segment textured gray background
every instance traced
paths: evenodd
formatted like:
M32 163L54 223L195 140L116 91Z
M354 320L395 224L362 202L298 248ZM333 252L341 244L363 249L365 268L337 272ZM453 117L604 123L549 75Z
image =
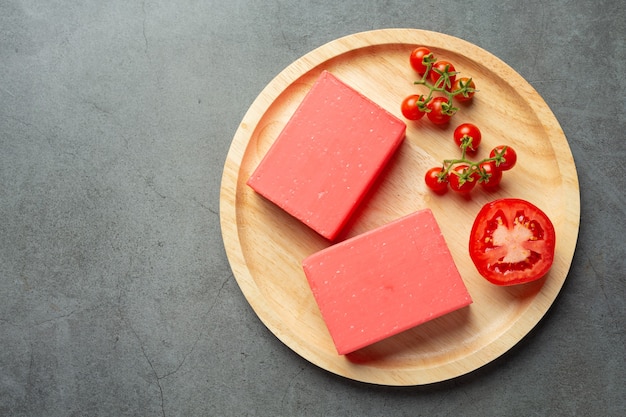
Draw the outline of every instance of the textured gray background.
M300 416L621 416L625 415L625 178L626 15L624 1L314 1L310 2L254 1L70 1L0 0L0 415L15 416ZM565 287L543 321L508 354L465 377L429 386L401 388L379 387L343 379L309 364L276 339L258 320L239 290L224 253L219 224L219 186L226 153L239 122L262 88L289 63L315 48L344 34L389 27L409 27L445 32L476 44L507 62L538 90L555 114L567 136L578 167L582 212L578 246Z

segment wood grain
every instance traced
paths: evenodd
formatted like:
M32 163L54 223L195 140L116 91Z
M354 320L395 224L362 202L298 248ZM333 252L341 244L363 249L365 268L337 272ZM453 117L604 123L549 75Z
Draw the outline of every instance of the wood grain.
M226 252L238 285L255 312L272 333L305 359L331 372L354 380L385 385L417 385L441 381L468 373L492 361L510 349L535 326L555 300L567 276L574 253L579 228L580 202L576 168L566 139L553 113L532 86L502 61L475 45L444 34L412 29L385 29L352 35L332 41L295 61L270 82L250 107L236 132L224 166L220 199L221 226ZM358 211L343 238L353 236L425 207L432 209L474 302L471 306L445 316L346 356L337 354L307 283L301 265L305 257L329 245L327 241L252 191L245 182L322 70L327 70L395 115L402 118L399 104L406 95L423 87L413 85L416 75L408 64L409 52L418 45L427 45L438 58L451 61L462 74L475 80L479 91L470 105L463 106L447 128L436 127L425 120L408 123L406 139L380 179ZM554 223L557 236L555 263L546 277L534 283L506 288L494 286L478 275L467 252L470 228L479 209L487 202L501 197L514 197L528 200L544 210ZM479 156L498 144L506 144L516 148L519 163L513 170L506 172L500 190L491 193L476 189L468 199L451 193L439 197L427 191L423 179L425 170L459 154L452 140L452 131L461 122L473 122L481 128L483 138Z

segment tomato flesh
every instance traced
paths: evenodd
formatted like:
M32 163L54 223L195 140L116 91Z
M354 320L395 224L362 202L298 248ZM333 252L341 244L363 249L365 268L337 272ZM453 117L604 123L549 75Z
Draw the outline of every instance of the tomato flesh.
M554 259L555 245L555 232L553 224L545 213L531 203L520 199L506 198L487 203L479 212L473 225L470 236L469 248L470 256L480 274L489 281L497 285L514 285L534 281L544 276L552 265Z

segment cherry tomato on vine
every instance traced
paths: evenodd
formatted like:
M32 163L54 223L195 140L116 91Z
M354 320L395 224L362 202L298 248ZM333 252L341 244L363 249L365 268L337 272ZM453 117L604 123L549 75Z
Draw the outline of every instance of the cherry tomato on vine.
M470 167L466 164L461 164L453 168L452 172L448 175L448 179L450 187L453 191L464 194L469 193L475 186L477 182L478 178L478 173L474 172L470 172Z
M553 224L545 213L529 202L521 199L507 198L493 201L482 207L474 221L470 235L469 246L470 256L479 273L489 281L497 285L511 285L531 282L544 276L552 266L554 258L556 237Z
M473 80L469 78L462 78L456 79L452 85L451 91L457 91L463 89L467 89L465 92L459 93L455 95L455 99L461 102L465 102L470 101L473 97L475 93L476 86Z
M438 96L431 99L427 105L427 108L430 110L427 114L428 119L435 124L441 125L449 122L452 114L447 114L445 108L451 105L448 101L446 97Z
M401 111L404 117L410 120L418 120L422 118L425 114L418 106L419 102L424 103L424 95L410 95L405 98L401 104Z
M501 170L496 167L494 161L487 161L479 164L479 169L481 173L481 178L480 183L483 188L489 191L496 189L499 185L501 181L503 175Z
M431 54L431 52L428 48L424 47L418 47L411 52L410 59L410 65L419 75L423 76L427 71L427 67L424 63L424 57L425 57Z
M476 152L481 141L481 134L480 130L476 125L469 123L463 123L456 128L453 134L454 142L461 148L464 142L468 142L469 143L466 148L466 151L471 154ZM471 138L471 141L468 140Z
M431 80L433 85L437 85L437 83L442 76L441 72L442 73L447 73L449 82L444 85L438 86L450 90L454 84L456 80L455 69L455 68L451 62L441 60L434 63L429 74Z
M517 155L514 149L509 146L500 145L494 148L490 153L490 158L493 158L497 156L501 156L503 158L501 162L496 162L496 166L499 170L504 171L510 170L516 163L517 159Z
M446 174L445 178L441 178L441 174L444 168L441 167L433 167L426 172L425 177L425 182L427 186L434 192L439 194L443 194L447 191L448 187L448 177Z

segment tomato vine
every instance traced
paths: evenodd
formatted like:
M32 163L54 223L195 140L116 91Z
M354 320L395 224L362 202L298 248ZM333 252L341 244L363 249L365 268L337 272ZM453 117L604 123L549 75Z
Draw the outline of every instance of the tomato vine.
M440 167L434 167L427 171L425 178L426 185L436 193L445 193L449 185L452 190L461 193L469 193L478 182L487 190L495 189L501 181L503 172L512 168L516 164L517 156L513 148L505 145L499 146L490 151L489 157L476 161L469 160L467 156L469 151L475 152L480 142L480 131L472 124L474 135L464 134L454 137L461 149L461 158L445 159ZM469 124L462 124L454 132L460 132L460 128Z
M404 101L402 105L402 113L408 120L419 120L425 113L434 124L445 124L460 109L454 105L453 99L462 102L471 100L476 92L476 86L472 78L456 78L459 74L452 63L444 60L438 61L432 52L427 47L419 47L414 50L410 57L411 65L422 78L413 82L417 85L421 85L429 89L426 94L418 95L419 99L412 100L410 106ZM411 106L417 106L417 112Z

